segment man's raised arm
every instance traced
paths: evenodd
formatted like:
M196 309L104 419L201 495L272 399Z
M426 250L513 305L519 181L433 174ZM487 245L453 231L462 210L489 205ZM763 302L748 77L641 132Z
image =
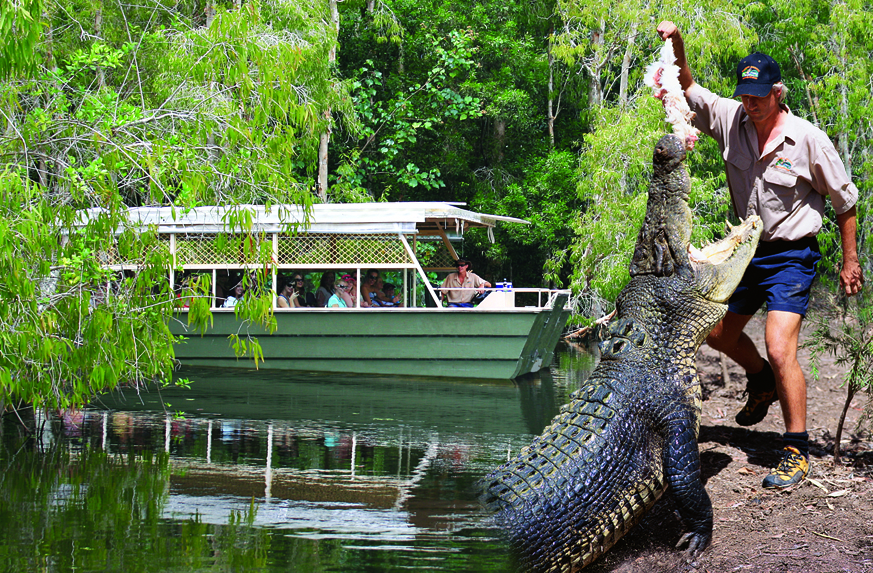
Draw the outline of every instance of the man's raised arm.
M680 85L685 92L695 83L687 61L683 40L677 26L671 21L662 21L657 28L657 32L662 40L672 39L673 45L673 49L676 60L676 65L680 68L679 77Z

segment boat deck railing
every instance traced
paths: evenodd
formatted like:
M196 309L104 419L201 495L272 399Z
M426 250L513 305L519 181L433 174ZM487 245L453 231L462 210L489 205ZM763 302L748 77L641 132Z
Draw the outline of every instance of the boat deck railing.
M472 288L459 288L443 289L437 288L436 291L450 291L457 292L470 291L477 294L481 291L489 295L472 309L467 308L466 310L486 310L506 308L522 308L533 309L552 308L558 294L567 294L567 300L564 305L569 309L571 302L571 290L561 289L513 287L498 287L480 289Z
M347 311L365 311L384 310L399 311L408 310L459 311L524 309L529 310L537 310L553 308L556 298L562 294L566 294L567 298L564 304L564 308L570 309L572 305L571 291L566 289L530 288L522 288L509 289L495 288L489 288L481 289L489 295L473 307L446 307L438 308L421 306L399 307L378 307L342 308ZM329 312L339 309L314 307L304 308L280 308L274 306L273 311L278 313L293 312ZM235 309L212 306L210 311L233 313ZM473 291L477 295L480 289L464 288L454 288L453 291ZM184 312L188 310L186 303L177 310Z

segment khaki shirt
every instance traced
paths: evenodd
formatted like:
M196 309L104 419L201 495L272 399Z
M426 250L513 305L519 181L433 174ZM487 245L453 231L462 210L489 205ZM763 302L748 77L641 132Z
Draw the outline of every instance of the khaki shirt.
M463 303L470 302L476 293L474 290L446 290L444 289L459 288L463 288L474 289L484 287L486 281L474 273L468 271L462 284L458 273L451 273L446 277L441 286L442 291L446 296L449 303Z
M754 213L761 217L764 225L763 241L795 240L816 235L821 229L824 210L824 196L829 196L836 214L843 214L855 205L859 192L847 175L843 164L828 136L809 122L790 113L779 137L768 144L759 157L757 131L739 101L720 97L695 83L686 93L690 108L697 114L693 125L717 141L725 163L727 178L735 213L743 219Z

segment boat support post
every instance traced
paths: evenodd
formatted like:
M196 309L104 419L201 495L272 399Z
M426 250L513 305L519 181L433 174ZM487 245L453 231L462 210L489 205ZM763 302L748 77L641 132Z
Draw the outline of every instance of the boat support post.
M398 233L398 237L404 246L410 259L414 262L415 267L422 279L430 295L432 296L437 308L440 310L444 310L434 289L427 277L419 261L414 252L411 248L403 233Z

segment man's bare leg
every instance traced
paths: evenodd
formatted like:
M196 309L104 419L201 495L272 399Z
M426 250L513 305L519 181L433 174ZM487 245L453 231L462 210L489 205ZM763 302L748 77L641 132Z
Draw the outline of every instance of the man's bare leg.
M765 335L768 357L775 374L777 390L785 424L785 432L800 433L806 431L806 407L807 391L804 375L797 359L797 352L802 316L795 313L780 311L769 311L767 317Z
M748 373L755 374L761 371L764 367L763 358L752 340L743 330L754 315L741 315L728 311L722 321L712 330L706 339L709 346L723 353L736 362Z
M744 392L748 397L745 405L735 418L738 425L748 427L761 422L767 415L770 405L778 399L775 374L769 363L764 360L754 343L743 330L753 316L728 312L722 321L713 331L707 339L711 347L723 352L746 370L747 384Z

